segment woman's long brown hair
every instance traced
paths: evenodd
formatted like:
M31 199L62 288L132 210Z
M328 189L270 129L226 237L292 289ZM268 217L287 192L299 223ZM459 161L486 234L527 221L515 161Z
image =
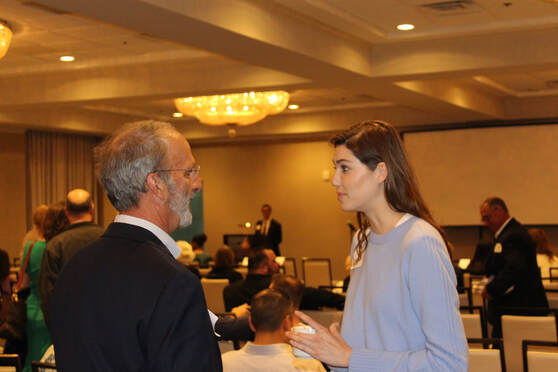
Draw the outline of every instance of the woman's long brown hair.
M396 211L413 215L423 219L439 231L447 249L448 245L443 231L434 220L419 191L417 183L399 135L394 127L384 121L363 121L336 135L330 141L335 147L344 145L364 164L373 172L380 162L384 162L388 170L388 174L384 184L384 189L387 201L391 208ZM370 227L370 223L364 213L358 211L357 218L359 227L357 248L357 261L360 260L368 244L368 237L365 231Z

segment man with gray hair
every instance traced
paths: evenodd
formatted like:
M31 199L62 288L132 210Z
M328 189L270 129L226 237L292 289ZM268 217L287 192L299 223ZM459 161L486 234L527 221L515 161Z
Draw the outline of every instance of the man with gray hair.
M181 251L169 235L175 228L189 225L192 218L189 207L190 201L201 188L199 171L187 140L168 123L145 121L125 125L96 148L95 153L98 176L111 202L120 213L99 240L77 253L67 265L57 281L52 303L52 338L56 352L57 367L63 371L222 371L221 359L199 280L183 265L175 259Z
M63 268L72 257L81 249L99 238L103 232L102 228L93 222L94 218L94 204L88 191L79 188L71 190L67 195L65 203L65 213L70 225L66 229L49 240L44 251L38 280L38 285L40 300L40 304L47 327L50 327L50 304L56 281Z

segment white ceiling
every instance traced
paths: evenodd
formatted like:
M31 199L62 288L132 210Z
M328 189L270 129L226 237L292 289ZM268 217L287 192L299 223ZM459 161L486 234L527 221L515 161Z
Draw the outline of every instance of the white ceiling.
M291 93L291 102L300 105L300 110L269 117L253 126L238 128L238 137L254 138L304 135L333 131L361 119L384 119L403 127L467 122L557 118L558 111L558 5L542 0L487 0L438 2L430 0L101 0L0 0L0 18L9 22L15 32L10 49L0 63L0 127L16 129L35 128L105 134L126 121L150 118L172 121L191 138L201 140L219 140L227 137L227 127L207 127L190 118L173 119L173 97L259 90L283 89ZM396 31L395 26L400 23L414 23L417 29L409 32ZM75 55L76 62L62 63L57 60L62 55Z

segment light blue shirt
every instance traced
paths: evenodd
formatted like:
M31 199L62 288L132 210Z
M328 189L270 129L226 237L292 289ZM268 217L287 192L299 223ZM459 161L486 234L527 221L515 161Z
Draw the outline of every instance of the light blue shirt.
M411 215L403 222L386 234L378 235L370 232L368 246L359 262L354 261L356 234L351 251L352 264L350 285L347 294L342 327L342 336L353 349L349 366L349 371L467 371L468 357L468 348L460 315L455 273L445 246L437 230L423 220Z

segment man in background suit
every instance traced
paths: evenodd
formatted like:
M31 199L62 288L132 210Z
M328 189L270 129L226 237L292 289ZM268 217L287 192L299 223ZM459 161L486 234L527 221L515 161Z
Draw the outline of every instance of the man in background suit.
M540 307L547 308L548 304L536 259L536 248L526 229L516 220L510 216L505 202L497 197L492 197L485 200L481 206L480 211L482 222L494 233L495 243L486 263L486 275L490 281L484 289L482 294L488 301L488 320L493 326L492 337L502 337L500 315L502 308L509 307Z
M79 251L67 264L57 281L51 307L51 327L58 371L222 371L221 359L200 282L186 267L175 259L181 252L169 233L178 228L191 224L190 201L200 188L199 170L186 139L168 123L145 121L125 125L95 149L98 176L111 202L120 213L99 240Z
M63 268L72 257L82 248L98 239L102 234L105 229L94 223L94 204L88 191L81 189L73 189L67 194L65 204L65 213L70 225L64 230L49 240L43 254L38 280L38 286L40 298L40 304L47 327L50 327L50 304L56 281Z
M282 242L282 231L281 224L275 220L271 218L272 207L268 204L264 204L261 209L263 219L256 222L256 227L255 235L256 245L260 245L269 246L274 251L276 256L280 256L279 244Z

